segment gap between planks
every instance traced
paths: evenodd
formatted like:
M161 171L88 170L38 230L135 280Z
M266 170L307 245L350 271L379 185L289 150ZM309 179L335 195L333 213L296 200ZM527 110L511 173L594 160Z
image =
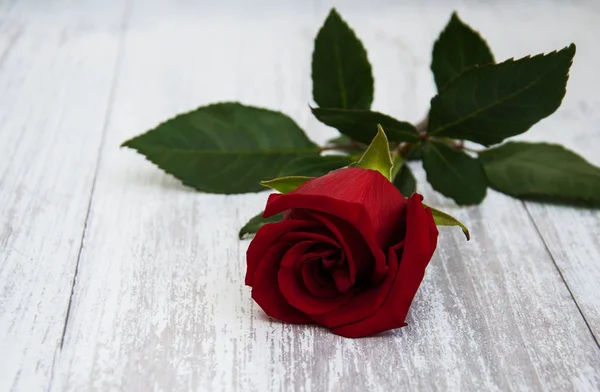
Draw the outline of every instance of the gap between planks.
M69 321L81 257L87 231L90 213L93 201L97 178L102 159L102 153L105 143L106 135L114 104L116 91L124 53L125 42L128 25L131 16L133 5L133 0L127 0L124 10L119 31L119 39L115 64L108 98L108 102L104 119L94 172L94 176L91 187L81 239L77 255L77 259L73 276L68 304L59 346L56 351L60 352L63 349L65 336L69 325ZM51 374L47 391L51 389L55 368L56 358L56 354L53 359Z
M584 313L571 288L565 278L560 268L557 263L556 259L554 255L550 249L538 225L532 215L525 201L522 200L521 202L527 214L529 219L533 225L538 235L542 241L545 248L561 279L569 293L570 296L573 301L587 328L599 350L600 348L600 343Z

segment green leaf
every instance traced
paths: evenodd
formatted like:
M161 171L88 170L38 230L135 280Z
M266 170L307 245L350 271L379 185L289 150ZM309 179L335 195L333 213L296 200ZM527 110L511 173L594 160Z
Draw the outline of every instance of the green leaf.
M364 152L367 146L363 143L358 142L353 140L349 137L345 135L341 135L339 136L328 140L326 144L331 147L338 147L337 152L349 154L355 154Z
M395 150L392 154L391 152L392 162L391 177L392 181L395 179L403 165L405 164L404 158L400 152L396 151Z
M403 196L410 197L416 190L417 185L413 174L408 165L405 164L401 166L396 177L394 178L393 183Z
M461 72L476 65L482 65L494 63L494 58L485 40L474 30L460 20L455 11L450 20L434 45L431 68L439 91L450 82L461 74Z
M408 154L405 158L408 161L422 160L421 148L421 144L418 144L410 150Z
M296 189L308 181L315 177L295 176L289 176L285 177L276 178L271 180L261 181L260 184L266 187L271 188L283 194L288 193Z
M479 204L484 198L486 193L487 183L483 169L479 161L463 152L455 149L443 143L435 142L430 142L422 144L422 152L423 166L427 174L427 180L432 184L433 188L444 195L453 199L460 205Z
M461 228L467 240L470 240L470 234L468 228L463 224L455 218L448 214L436 209L429 206L425 206L431 209L434 220L437 226L457 226Z
M353 161L348 155L329 155L327 156L311 156L298 158L291 161L284 166L277 177L298 176L320 177L332 171L349 165Z
M393 165L390 153L388 140L382 127L378 124L378 132L361 158L356 164L355 167L374 170L379 172L391 182L391 172Z
M592 165L579 155L558 145L539 143L510 142L495 148L479 153L479 158L483 164L490 186L499 191L516 197L564 203L585 204L600 206L600 168Z
M349 137L345 135L340 135L338 136L328 140L326 144L329 145L339 146L343 146L352 143L352 139Z
M560 51L521 59L515 61L511 59L496 65L489 65L468 69L441 91L432 99L430 112L428 134L469 140L485 145L497 144L506 138L523 133L540 120L550 115L559 107L564 96L569 71L575 52L575 45L573 44Z
M304 156L318 155L318 147L310 141L294 121L282 113L235 103L219 103L199 108L177 116L159 125L154 129L125 142L123 146L135 149L149 160L184 183L201 191L228 194L241 193L261 190L260 180L276 176L284 165L293 159Z
M315 39L312 62L313 98L320 107L331 108L350 108L369 109L373 99L374 82L370 65L365 48L352 30L335 9L332 9Z
M418 132L412 124L405 122L399 121L384 114L367 110L331 109L311 108L312 112L318 120L325 124L335 128L340 132L355 140L366 144L370 143L377 133L377 125L380 124L386 131L389 140L396 142L416 142L420 140Z
M281 213L265 218L262 217L264 211L250 219L250 221L240 229L239 234L239 240L247 238L258 231L261 227L269 223L273 223L281 221L283 218L285 213Z

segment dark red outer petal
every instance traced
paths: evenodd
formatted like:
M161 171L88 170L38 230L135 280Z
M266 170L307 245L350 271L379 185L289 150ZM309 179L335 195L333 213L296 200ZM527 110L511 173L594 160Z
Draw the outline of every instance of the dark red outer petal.
M301 228L305 228L317 227L318 223L308 221L294 220L286 220L280 222L267 224L261 227L257 232L254 239L251 242L246 253L247 268L245 280L246 285L252 286L252 280L256 270L264 255L269 249L271 245L277 243L280 237L289 232Z
M378 172L372 170L356 168L347 168L334 171L324 176L310 180L295 190L285 195L277 194L270 195L265 211L264 216L268 217L284 211L295 209L302 209L318 211L335 216L348 222L358 230L370 248L375 260L374 275L381 277L385 276L387 268L386 256L382 249L388 249L398 237L398 223L403 219L403 215L406 208L406 201L397 189L384 177Z
M355 338L373 335L388 330L405 326L405 318L413 299L424 276L425 270L435 250L437 243L438 231L430 210L423 207L421 202L422 196L415 193L408 202L406 238L402 257L396 278L392 288L384 303L374 315L360 321L332 329L332 332L345 337Z
M309 323L312 321L307 316L289 304L281 292L278 282L278 273L281 261L284 255L289 248L289 244L285 243L281 243L270 247L268 251L263 256L254 274L252 281L252 297L267 315L282 321L292 323Z

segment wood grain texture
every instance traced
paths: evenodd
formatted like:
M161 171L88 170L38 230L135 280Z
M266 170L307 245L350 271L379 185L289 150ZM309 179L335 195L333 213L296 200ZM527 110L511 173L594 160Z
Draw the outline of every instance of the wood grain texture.
M262 208L267 195L219 196L192 192L132 152L118 150L120 142L151 127L173 114L215 101L235 100L284 111L295 119L315 141L322 142L336 133L310 117L310 56L313 36L330 6L318 4L270 6L272 2L259 2L251 6L233 3L210 7L145 1L134 4L115 95L94 192L63 349L57 358L51 390L208 390L212 391L319 390L404 390L535 390L598 390L600 386L600 352L570 292L522 202L491 192L482 206L458 209L424 185L420 187L430 205L444 208L469 225L474 238L468 244L459 230L443 229L439 246L409 315L407 328L360 340L342 339L319 327L285 325L268 319L250 299L250 292L243 284L247 243L237 241L237 229ZM414 122L424 114L435 85L428 70L430 46L451 13L451 4L393 6L381 1L381 8L349 3L338 7L368 48L376 79L374 109ZM457 6L462 18L488 37L498 59L562 46L565 37L539 35L560 17L569 21L565 31L578 37L595 26L594 9L585 4L567 8L553 2L532 18L534 6L515 3L505 9L471 3ZM422 185L425 175L420 167L413 167ZM579 127L578 118L565 124ZM514 32L506 36L508 22ZM566 264L575 259L565 254ZM582 126L582 135L592 131Z
M556 23L552 20L543 20L539 28L548 31L546 39L551 42L572 41L577 44L577 53L570 75L567 94L561 108L552 116L539 124L529 133L520 138L529 141L545 140L562 144L583 156L596 165L600 167L600 98L597 93L600 83L600 75L597 71L597 63L600 58L600 48L595 37L600 36L600 27L592 21L600 17L599 3L595 2L595 9L587 9L586 14L575 18L574 11L571 7L564 9L568 20L579 20L577 27L572 23ZM528 202L526 205L556 264L595 336L596 341L600 340L600 210L555 206ZM522 36L512 31L507 33L507 39L513 40L518 51L531 51L535 44L535 40L518 39ZM534 12L522 17L534 17Z
M123 8L116 4L113 12L85 20L75 17L78 7L86 7L89 2L55 4L58 8L39 9L30 3L3 2L0 12L0 275L0 390L46 390L51 380L54 360L59 351L96 166L115 65L117 49L115 33L101 30L119 19ZM70 15L61 14L61 6L69 5Z

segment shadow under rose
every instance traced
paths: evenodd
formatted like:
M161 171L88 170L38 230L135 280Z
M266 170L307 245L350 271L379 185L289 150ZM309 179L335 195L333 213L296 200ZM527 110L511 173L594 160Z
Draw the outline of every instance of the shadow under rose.
M342 336L334 334L330 329L316 324L293 324L284 322L271 317L260 311L256 318L261 321L273 324L292 326L303 329L307 331L311 330L320 334L328 334L342 338L356 340L377 340L381 339L389 341L390 338L397 337L403 333L405 327L392 330L385 331L374 335L356 338L346 338Z

